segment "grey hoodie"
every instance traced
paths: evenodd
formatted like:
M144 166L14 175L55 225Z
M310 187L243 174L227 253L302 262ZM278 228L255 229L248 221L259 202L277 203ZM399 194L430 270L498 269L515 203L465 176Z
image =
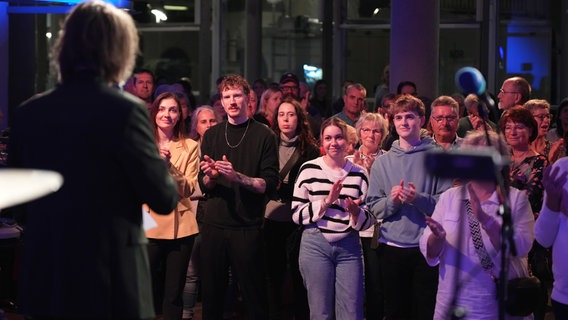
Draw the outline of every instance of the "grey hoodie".
M400 147L399 140L394 142L390 151L377 158L371 168L370 183L366 200L369 209L376 215L378 219L382 219L380 242L387 243L403 247L418 247L419 239L425 227L425 215L431 216L438 198L441 193L453 186L452 181L448 179L439 179L428 174L424 166L424 160L427 149L436 148L431 137L424 137L418 145L409 150L404 150ZM394 204L390 197L391 189L400 183L402 179L406 187L410 181L415 185L417 194L413 203Z

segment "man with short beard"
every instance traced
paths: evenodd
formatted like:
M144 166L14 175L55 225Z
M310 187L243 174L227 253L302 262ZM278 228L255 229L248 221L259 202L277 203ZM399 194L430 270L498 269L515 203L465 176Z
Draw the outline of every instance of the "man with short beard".
M266 194L273 194L279 181L279 163L275 134L266 126L248 117L247 108L249 102L250 86L241 75L228 75L219 83L218 90L221 95L221 102L227 114L228 120L209 128L202 137L202 160L200 164L199 182L202 190L208 195L207 206L201 230L202 242L201 252L202 274L203 319L221 319L223 311L223 296L226 291L229 267L237 278L245 307L245 312L250 319L266 319L266 308L265 271L263 266L262 225L264 218Z
M296 101L300 102L300 96L299 81L298 77L294 74L290 72L283 74L280 80L280 89L283 95L282 100L291 99L298 100Z

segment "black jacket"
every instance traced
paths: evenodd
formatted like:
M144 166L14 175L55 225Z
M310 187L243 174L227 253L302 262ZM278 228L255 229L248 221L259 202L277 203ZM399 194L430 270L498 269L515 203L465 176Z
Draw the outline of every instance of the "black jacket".
M22 264L19 280L20 287L18 303L26 314L58 318L128 319L135 318L151 318L154 314L144 231L142 227L142 204L146 203L157 212L170 213L177 204L177 191L155 144L146 108L137 98L92 80L77 79L29 100L17 109L13 121L9 144L8 163L9 167L43 169L57 171L63 175L64 183L59 191L25 205L25 221Z

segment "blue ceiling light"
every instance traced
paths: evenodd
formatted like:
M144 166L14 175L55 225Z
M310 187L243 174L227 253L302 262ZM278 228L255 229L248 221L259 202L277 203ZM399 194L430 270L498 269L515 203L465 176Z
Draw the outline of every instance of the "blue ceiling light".
M18 1L16 6L7 6L7 13L12 14L65 14L69 12L73 6L85 1L86 0L25 0L21 1ZM110 3L119 8L131 8L131 1L127 0L102 0L108 3ZM50 4L57 4L55 5L48 5Z

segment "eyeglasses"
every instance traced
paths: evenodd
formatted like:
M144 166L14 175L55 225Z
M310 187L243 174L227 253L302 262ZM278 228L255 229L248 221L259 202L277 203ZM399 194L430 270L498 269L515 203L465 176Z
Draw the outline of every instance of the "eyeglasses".
M280 90L283 91L290 91L297 90L298 88L298 86L280 86Z
M381 132L381 131L377 129L363 128L362 127L361 132L367 134L372 132L374 134L380 134Z
M517 94L521 92L507 91L506 91L501 88L499 91L501 92L499 93L508 94Z
M453 122L457 120L457 117L455 116L435 116L437 117L432 117L436 122L440 123L444 120L446 120L446 122Z
M546 119L551 119L551 114L544 114L540 115L534 115L532 116L536 119L540 119L538 120L542 121Z

